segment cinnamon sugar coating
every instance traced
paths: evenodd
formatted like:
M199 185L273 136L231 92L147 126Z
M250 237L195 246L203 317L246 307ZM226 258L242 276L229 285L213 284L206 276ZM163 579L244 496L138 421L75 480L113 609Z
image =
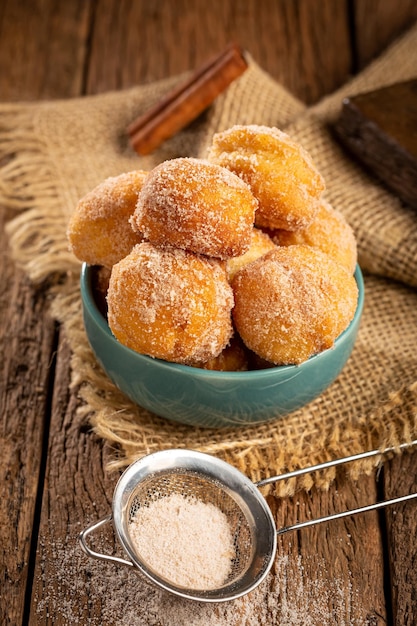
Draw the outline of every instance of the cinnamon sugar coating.
M315 217L317 210L317 202L325 188L324 181L306 150L286 134L278 129L259 125L236 125L227 130L214 135L208 158L212 162L227 168L239 175L250 187L259 204L255 217L255 224L259 226L296 230L307 227Z
M232 335L231 310L233 306L233 292L228 282L223 264L217 261L198 256L190 252L172 248L158 248L147 242L136 245L130 254L112 268L107 297L109 326L116 338L126 346L143 354L169 361L191 365L205 362L219 354L228 343Z
M224 259L242 254L248 250L257 202L248 186L237 176L228 170L219 166L200 159L190 158L176 158L162 163L150 172L140 193L136 209L131 221L132 227L155 245L162 246L168 245L213 257Z
M272 239L268 234L257 228L253 228L251 236L251 242L248 251L242 255L228 259L226 263L226 267L229 279L230 282L240 268L265 254L276 247Z
M355 270L357 262L357 246L354 232L342 214L331 206L327 201L322 200L319 204L318 212L314 220L307 228L292 232L283 230L279 230L269 231L269 234L274 242L278 245L285 246L297 244L305 244L318 248L342 264L353 274Z
M100 265L110 268L129 253L133 247L143 239L141 234L132 230L129 220L135 209L139 192L147 175L145 171L135 170L105 180L80 200L68 224L67 233L70 249L78 259L92 265Z
M277 365L299 364L315 354L332 347L336 339L347 327L354 316L357 305L358 289L354 277L346 268L318 249L303 245L295 245L287 247L279 247L241 269L232 280L235 302L233 317L236 328L246 345L260 357Z

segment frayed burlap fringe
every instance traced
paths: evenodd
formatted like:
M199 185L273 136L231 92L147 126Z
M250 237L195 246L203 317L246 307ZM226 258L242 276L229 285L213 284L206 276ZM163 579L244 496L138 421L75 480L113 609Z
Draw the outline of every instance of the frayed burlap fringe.
M327 124L335 120L343 96L411 77L417 66L417 26L365 71L337 92L306 112L305 107L251 62L248 71L236 81L203 116L148 157L139 159L129 147L125 134L127 124L161 97L175 83L174 79L126 91L67 101L35 104L0 105L0 202L17 215L8 225L11 253L35 283L57 272L65 278L51 288L52 313L62 324L72 350L72 386L80 393L80 411L98 434L115 449L108 469L119 469L146 453L170 447L193 448L217 455L236 466L253 480L373 448L394 446L417 438L417 359L415 337L417 322L417 292L409 287L417 284L416 217L349 159L335 142ZM368 272L363 320L355 349L342 374L322 396L304 408L283 419L249 428L217 430L198 429L165 421L136 406L124 397L103 373L90 350L83 327L78 279L80 265L68 252L65 233L67 221L79 198L108 176L136 168L149 169L163 160L180 156L204 156L213 133L236 123L278 126L287 130L307 148L327 181L329 199L352 224L357 235L361 265ZM332 471L275 486L279 494L292 493L296 488L327 487L333 478ZM348 468L353 477L373 469L375 460Z
M25 270L34 282L39 282L65 264L68 270L77 270L79 264L69 252L67 244L61 234L66 231L67 219L59 200L59 182L53 161L50 157L47 138L35 131L32 117L24 106L15 108L11 105L2 109L0 131L0 162L4 163L1 168L0 189L1 202L4 207L20 213L6 227L9 238L10 248L15 259Z

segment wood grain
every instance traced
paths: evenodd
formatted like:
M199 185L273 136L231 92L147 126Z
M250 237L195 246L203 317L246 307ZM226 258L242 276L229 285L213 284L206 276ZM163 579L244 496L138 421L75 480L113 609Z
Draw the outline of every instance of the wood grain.
M354 0L352 9L354 24L354 34L356 65L354 70L359 71L408 28L417 20L417 5L414 0L398 0L394 2L383 0Z
M235 0L191 0L140 2L129 0L4 0L0 8L0 94L3 101L63 98L127 87L192 69L233 39L248 49L258 63L308 104L342 84L355 67L375 55L417 15L412 0L324 0L318 3L313 0L247 0L244 4ZM0 232L2 289L0 293L0 344L2 348L0 387L1 452L0 479L0 614L5 624L111 624L103 596L112 593L113 567L102 580L76 548L76 536L85 524L108 513L116 477L105 473L107 451L78 414L77 390L69 388L70 354L65 337L50 318L44 289L33 287L9 259L3 225L12 216L0 208ZM280 577L285 567L286 587L280 590L299 612L309 610L299 591L323 592L317 608L331 616L318 624L382 625L409 626L416 623L416 507L412 503L382 515L368 514L281 536L274 573ZM367 504L378 496L380 489L376 472L354 484L341 472L328 492L301 493L281 501L269 499L278 525ZM417 456L416 452L386 465L383 474L386 495L416 489ZM89 587L93 579L102 583L102 589ZM31 552L31 542L38 537L37 552Z
M92 2L81 0L62 1L54 2L50 0L3 0L0 14L0 53L1 97L3 101L34 99L61 98L79 95L83 87L84 72L89 30L91 21Z
M323 619L320 623L320 613L316 613L314 624L368 624L381 625L386 623L387 617L386 600L383 585L384 559L381 547L383 539L377 513L368 513L339 520L334 520L296 531L291 531L279 537L278 556L288 555L291 564L287 576L293 588L291 598L307 616L306 601L298 592L300 588L300 574L303 580L301 587L311 597L315 587L317 595L322 594L322 603L311 603L315 611L320 610ZM339 471L334 484L328 493L313 488L310 494L302 493L284 501L269 500L271 508L274 512L278 528L367 505L377 500L375 475L361 478L360 483L351 483L343 471Z
M397 625L412 625L416 623L417 609L417 547L416 540L417 518L416 503L412 503L408 506L404 504L386 509L387 548L391 578L393 623ZM392 460L385 466L383 475L384 483L384 497L389 498L410 493L417 492L416 452Z
M77 389L70 390L69 367L70 351L64 337L61 337L58 353L51 417L51 425L48 450L48 462L44 486L38 545L38 557L36 562L30 619L31 624L47 624L53 614L52 623L59 625L71 623L89 623L88 616L98 618L100 607L91 606L87 593L88 579L82 564L87 562L77 543L77 535L89 521L94 521L110 512L113 489L118 476L106 473L104 468L109 460L101 441L91 433L86 419L77 414ZM74 601L73 588L79 589L82 601ZM74 566L74 562L79 563L79 570ZM105 594L111 590L103 590Z
M4 228L0 228L2 279L0 294L0 344L1 348L0 369L0 454L1 458L0 487L0 613L6 619L1 623L13 625L22 622L26 588L28 579L32 541L37 541L31 530L36 517L36 504L39 480L42 480L44 435L48 428L48 411L49 391L53 369L55 342L55 324L46 313L45 293L41 290L34 290L22 273L17 271L9 257ZM6 212L0 212L1 219Z
M36 546L40 502L39 495L43 487L45 464L44 440L50 429L50 402L54 381L55 352L58 339L55 323L49 315L46 290L32 286L25 275L17 269L10 257L4 225L14 215L0 207L1 286L0 297L1 324L0 329L0 343L2 350L0 388L1 451L0 486L1 503L0 508L0 614L5 625L24 624L27 618L25 600L30 594L33 573L32 548ZM52 97L71 97L80 93L85 59L85 3L23 2L6 1L2 5L0 15L0 92L2 100L33 100Z
M175 4L161 1L149 3L126 0L102 0L98 4L97 16L91 42L91 58L86 91L93 93L130 86L138 83L154 81L192 69L219 52L231 41L235 41L249 52L262 67L304 101L309 103L343 83L351 69L345 1L321 0L321 10L317 12L317 4L308 0L289 2L285 0L262 0L262 8L257 0L246 0L243 4L235 1L213 0L209 3L202 1L178 0ZM127 22L130 27L127 34L123 27Z

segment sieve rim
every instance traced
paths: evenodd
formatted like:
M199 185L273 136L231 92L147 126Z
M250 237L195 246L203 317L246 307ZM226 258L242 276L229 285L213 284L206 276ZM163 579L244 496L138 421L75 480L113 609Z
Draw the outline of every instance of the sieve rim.
M275 523L270 508L256 484L236 468L228 463L212 455L188 449L169 449L155 452L147 455L132 463L119 478L113 494L112 514L114 528L119 541L135 567L156 586L183 598L207 602L230 601L246 594L258 586L269 572L274 561L277 547L277 535ZM205 590L197 589L186 589L168 581L157 574L141 559L134 547L128 530L131 499L138 485L150 476L173 473L191 473L216 483L232 498L240 509L250 527L254 546L252 552L249 565L241 577L214 589Z

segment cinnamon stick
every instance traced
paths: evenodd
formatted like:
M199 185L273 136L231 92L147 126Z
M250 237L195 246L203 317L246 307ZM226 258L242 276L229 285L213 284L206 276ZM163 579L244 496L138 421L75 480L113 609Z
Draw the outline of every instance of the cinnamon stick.
M144 155L148 154L158 147L161 143L183 128L204 111L227 86L247 69L248 64L240 47L235 44L229 44L222 53L212 58L194 72L188 80L171 91L151 109L128 125L127 132L133 149L138 153Z

